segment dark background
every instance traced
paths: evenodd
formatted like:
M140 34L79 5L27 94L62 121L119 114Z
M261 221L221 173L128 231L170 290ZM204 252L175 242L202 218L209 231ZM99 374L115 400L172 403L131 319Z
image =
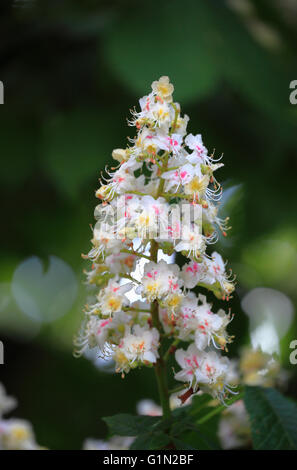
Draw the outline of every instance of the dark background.
M87 267L80 254L88 251L98 178L105 165L111 163L111 149L125 146L126 135L134 136L126 121L129 111L150 88L151 81L168 74L175 87L175 98L190 117L188 132L202 133L206 146L218 155L224 153L225 166L217 175L232 195L226 203L226 211L231 217L232 233L218 248L237 274L237 290L231 303L236 316L231 328L236 337L229 354L236 356L241 346L249 341L247 316L240 309L240 299L253 287L270 287L286 294L297 305L297 226L296 222L297 106L289 103L289 83L297 77L297 2L286 0L214 1L88 1L0 1L0 77L5 89L5 104L0 107L1 200L0 337L5 347L5 365L0 367L0 380L20 402L14 415L28 419L33 423L39 443L53 449L80 448L85 437L105 437L106 428L100 417L118 412L135 412L135 402L143 397L157 399L153 372L145 369L131 372L125 380L98 369L87 359L72 358L72 338L78 329L86 296L82 270ZM39 326L23 313L11 290L15 269L30 256L39 256L47 270L50 255L55 255L67 263L74 272L79 286L76 301L60 319ZM282 342L282 364L293 372L287 393L295 399L297 387L294 367L289 365L289 341L297 337L296 321ZM44 310L48 308L49 299L44 299Z

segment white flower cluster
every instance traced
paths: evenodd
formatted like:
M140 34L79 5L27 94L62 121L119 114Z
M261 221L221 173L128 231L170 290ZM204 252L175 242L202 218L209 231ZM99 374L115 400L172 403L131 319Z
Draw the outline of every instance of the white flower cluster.
M129 124L136 127L137 134L125 149L115 149L112 155L119 165L109 172L104 184L96 191L96 195L101 201L95 212L97 222L93 230L92 248L85 257L92 261L92 269L86 273L87 282L94 290L93 300L85 307L85 317L81 333L76 341L78 355L88 348L96 348L103 356L110 356L115 360L116 370L124 375L131 369L144 365L151 366L159 361L160 344L171 337L176 341L191 343L187 350L180 349L176 351L176 359L182 370L174 375L176 379L187 383L194 393L201 389L222 400L230 388L227 382L228 368L228 358L219 354L217 350L227 350L226 346L232 339L225 329L233 317L220 309L216 314L204 297L189 290L199 286L211 290L218 299L228 300L234 289L234 284L222 258L218 253L207 254L207 247L217 240L219 231L226 235L228 219L222 220L218 215L222 187L215 178L214 172L223 165L208 153L200 135L187 134L188 116L181 116L180 104L173 102L172 95L174 88L167 77L162 77L153 83L151 93L140 100L140 112L133 111ZM182 269L176 264L169 264L157 256L162 252L168 255L179 253L186 258ZM135 249L135 240L139 242Z
M116 435L107 440L88 438L84 441L83 445L83 449L88 451L93 450L99 451L104 450L128 450L135 439L134 437L118 436Z
M0 450L36 450L41 449L36 442L33 430L31 425L28 421L16 418L5 419L3 415L9 412L16 407L17 403L13 397L8 397L3 386L0 382Z

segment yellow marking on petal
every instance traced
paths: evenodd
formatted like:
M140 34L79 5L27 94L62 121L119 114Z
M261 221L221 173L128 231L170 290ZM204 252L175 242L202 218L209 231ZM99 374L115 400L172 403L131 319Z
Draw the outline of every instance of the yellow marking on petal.
M108 305L112 311L116 311L120 309L122 301L117 297L110 297L107 302Z
M170 296L169 300L166 302L169 307L173 307L173 308L178 306L181 302L182 297L179 295L178 294Z
M12 430L12 436L17 440L22 441L20 440L25 440L29 438L29 434L28 430L24 427L22 426L20 426L13 429Z

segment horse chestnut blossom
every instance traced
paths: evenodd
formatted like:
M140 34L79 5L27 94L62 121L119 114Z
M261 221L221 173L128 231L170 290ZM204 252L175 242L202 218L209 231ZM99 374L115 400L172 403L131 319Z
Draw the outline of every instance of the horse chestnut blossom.
M136 128L136 136L129 138L126 149L117 148L111 153L117 165L101 177L101 186L95 193L100 202L95 211L96 224L93 229L92 248L84 258L90 259L92 268L85 274L92 297L85 308L83 325L76 341L76 354L82 354L88 348L95 348L99 355L113 358L116 371L124 377L132 368L153 367L156 373L163 416L170 416L169 395L167 385L167 361L174 356L180 369L174 373L175 380L183 382L184 394L180 396L181 405L193 394L204 392L223 402L229 393L233 393L229 359L223 354L233 338L226 330L233 317L229 310L215 312L205 296L195 294L199 287L209 290L216 298L228 301L234 289L234 277L219 253L209 251L221 233L227 236L228 220L218 217L222 188L214 174L223 165L204 145L201 134L187 134L188 116L182 115L180 105L173 100L174 87L166 76L152 83L152 91L139 100L140 110L133 110L129 125ZM179 257L179 265L165 261L168 254L173 260L176 253Z
M32 426L28 421L16 418L6 418L2 416L7 414L17 406L17 402L14 398L7 395L4 387L0 382L0 450L41 450L42 448L36 442Z

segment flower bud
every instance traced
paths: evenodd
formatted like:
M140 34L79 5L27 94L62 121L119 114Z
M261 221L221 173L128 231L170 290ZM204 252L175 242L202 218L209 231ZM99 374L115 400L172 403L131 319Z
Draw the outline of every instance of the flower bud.
M117 148L119 149L113 149L112 155L113 159L120 162L128 160L127 159L127 151L124 149Z

